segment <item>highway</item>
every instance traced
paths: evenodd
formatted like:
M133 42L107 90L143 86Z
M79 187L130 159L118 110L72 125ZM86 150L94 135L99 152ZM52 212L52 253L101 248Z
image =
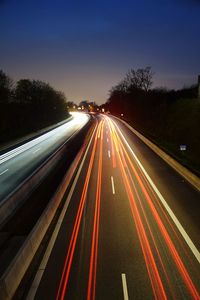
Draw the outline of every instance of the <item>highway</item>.
M53 153L67 141L71 137L87 123L89 119L89 115L78 113L74 113L71 120L64 124L22 145L17 147L12 150L5 153L0 156L0 202L2 201L22 183L23 181Z
M75 178L70 192L65 200L65 204L43 259L27 296L28 300L60 299L77 300L97 300L169 299L200 299L200 267L199 238L200 234L199 207L199 193L195 190L145 145L119 121L105 115L98 115L97 123L78 171Z

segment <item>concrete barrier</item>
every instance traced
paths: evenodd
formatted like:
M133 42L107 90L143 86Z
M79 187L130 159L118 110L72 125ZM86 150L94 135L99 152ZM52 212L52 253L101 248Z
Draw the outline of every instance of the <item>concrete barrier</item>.
M24 275L30 264L46 233L66 191L81 161L82 155L85 150L86 144L85 147L80 150L70 167L63 180L61 184L52 198L46 209L41 216L31 232L13 260L3 275L0 279L0 299L5 300L13 299L12 298Z
M199 191L200 191L200 178L185 167L183 166L173 158L148 139L137 131L132 127L125 121L117 117L113 116L114 117L124 124L127 127L138 137L152 150L159 156L169 165L177 172L183 177L192 185Z

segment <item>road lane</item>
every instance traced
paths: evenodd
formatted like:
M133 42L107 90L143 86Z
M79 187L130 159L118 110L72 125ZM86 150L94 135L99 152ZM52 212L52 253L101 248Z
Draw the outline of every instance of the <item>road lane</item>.
M119 125L124 137L142 164L146 171L149 176L156 185L157 189L161 192L162 196L166 199L168 204L176 215L178 219L183 226L190 237L199 250L200 248L200 241L199 237L200 219L199 217L200 205L199 199L200 195L198 191L197 191L184 179L159 157L146 145L135 135L122 123L113 118L111 119L118 125Z
M82 128L89 120L89 116L85 114L76 113L70 121L30 141L12 150L7 152L0 156L0 203L10 193L17 188L20 183L25 179L43 162L63 144L76 132Z
M167 298L167 292L165 290L163 282L151 248L150 239L147 234L147 228L144 227L145 223L149 229L149 233L158 256L166 278L169 282L169 276L172 284L177 281L173 276L168 274L169 266L165 267L158 245L159 241L155 240L155 232L159 233L159 238L163 243L162 248L168 248L169 254L167 258L171 265L173 264L177 271L176 276L178 280L182 279L184 287L180 289L180 294L178 294L177 286L173 287L173 291L178 299L185 293L185 297L189 297L189 294L194 300L199 298L198 290L192 280L198 282L198 278L193 277L193 273L189 274L188 268L192 269L193 263L188 267L188 258L195 259L189 250L184 243L185 242L180 235L178 240L177 236L181 231L177 232L177 228L174 223L170 222L169 220L172 216L167 216L167 220L171 223L167 226L164 224L163 220L166 216L162 211L158 209L153 202L153 198L151 195L149 185L147 187L148 182L144 176L144 169L142 170L140 165L135 163L136 159L132 162L130 155L126 150L122 140L116 131L116 127L111 123L113 138L118 148L119 162L123 179L129 200L131 209L141 246L154 293L155 299L163 299ZM169 225L171 225L175 233L174 235L171 231L169 235ZM187 256L186 260L183 254L188 249ZM178 244L180 239L182 245L176 245L175 242ZM154 231L150 230L153 226L155 227ZM160 199L157 198L158 205ZM128 168L128 172L124 169ZM142 194L138 194L141 190ZM200 253L196 250L198 253L198 258ZM176 249L179 246L179 251ZM127 166L129 162L130 167Z
M199 263L168 212L149 182L144 170L132 154L128 145L123 138L117 125L110 117L101 116L96 130L91 141L91 145L78 180L58 236L37 291L35 299L111 299L199 299L200 277ZM107 152L110 151L110 158Z

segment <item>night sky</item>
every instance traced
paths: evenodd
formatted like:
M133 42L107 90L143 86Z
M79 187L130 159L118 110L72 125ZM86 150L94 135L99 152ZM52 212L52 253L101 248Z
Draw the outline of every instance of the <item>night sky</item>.
M40 79L48 82L57 89L64 91L68 99L77 102L84 100L95 101L100 104L106 101L109 89L124 77L126 72L131 68L137 68L151 66L155 73L154 80L154 86L163 86L171 88L178 88L195 83L197 75L200 74L200 0L103 0L99 1L35 0L0 0L0 68L16 80L22 78Z

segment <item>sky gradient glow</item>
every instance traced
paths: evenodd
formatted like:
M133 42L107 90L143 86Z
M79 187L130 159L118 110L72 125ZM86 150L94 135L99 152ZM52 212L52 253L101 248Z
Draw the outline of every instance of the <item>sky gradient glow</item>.
M0 0L0 68L16 80L22 78L40 79L48 82L57 89L64 91L68 99L77 102L84 100L95 101L100 104L106 101L109 89L123 78L128 69L151 66L155 73L154 80L154 86L166 86L170 88L178 88L195 83L197 76L200 72L200 0L101 0L97 1L93 0L86 1L76 0L72 1L64 0Z

